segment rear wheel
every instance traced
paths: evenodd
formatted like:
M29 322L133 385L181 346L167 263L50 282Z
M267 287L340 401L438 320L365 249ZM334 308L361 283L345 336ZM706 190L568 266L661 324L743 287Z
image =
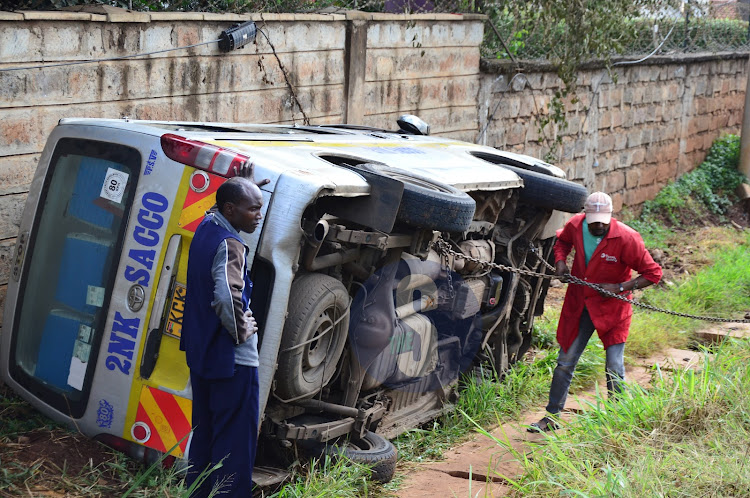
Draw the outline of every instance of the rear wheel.
M417 227L430 228L435 230L449 232L461 232L467 230L473 218L476 206L474 199L464 192L444 183L403 170L375 163L364 163L356 166L362 169L380 174L403 182L404 190L397 218L400 222Z

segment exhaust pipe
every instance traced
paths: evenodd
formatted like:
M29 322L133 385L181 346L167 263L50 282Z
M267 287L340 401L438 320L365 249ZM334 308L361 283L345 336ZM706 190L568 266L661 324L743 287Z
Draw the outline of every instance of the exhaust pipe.
M308 247L307 247L303 263L305 268L309 271L313 271L313 264L321 246L329 231L329 223L321 218L315 226L312 233L312 237L308 239Z

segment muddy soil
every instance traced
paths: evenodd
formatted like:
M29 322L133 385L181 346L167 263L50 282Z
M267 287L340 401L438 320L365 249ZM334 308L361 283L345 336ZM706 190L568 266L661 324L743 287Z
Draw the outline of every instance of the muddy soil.
M8 438L0 439L0 468L4 473L6 488L0 480L0 497L13 496L53 497L64 496L85 496L86 492L78 486L96 486L107 487L113 491L113 496L121 494L130 484L121 482L118 470L123 465L117 462L123 457L112 450L89 438L62 428L48 426ZM20 421L40 417L29 405L22 402L4 385L0 385L0 400L3 407L0 411L0 421L2 432L11 431L10 425L16 420Z

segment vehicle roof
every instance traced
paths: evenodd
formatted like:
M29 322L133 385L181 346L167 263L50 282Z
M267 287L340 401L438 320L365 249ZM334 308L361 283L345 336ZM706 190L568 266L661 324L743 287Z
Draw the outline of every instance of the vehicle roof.
M227 123L155 121L116 119L68 118L60 121L60 125L80 125L117 128L159 137L166 133L173 133L189 139L211 143L248 155L256 165L256 175L271 177L286 173L315 175L318 182L327 177L343 193L346 189L343 184L350 183L350 192L354 193L368 186L360 176L335 165L335 161L345 161L348 156L355 162L376 162L405 170L448 184L465 191L478 190L496 190L523 186L523 180L510 170L473 156L471 152L481 152L507 158L512 161L545 164L533 158L447 138L413 135L380 129L347 125L333 125L311 126Z

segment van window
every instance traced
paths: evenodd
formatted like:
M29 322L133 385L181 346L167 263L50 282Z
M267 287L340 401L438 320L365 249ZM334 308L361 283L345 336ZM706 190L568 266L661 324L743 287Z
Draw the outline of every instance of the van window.
M19 294L11 348L11 375L39 398L59 410L78 418L83 414L117 268L124 234L140 168L141 156L137 150L120 145L88 140L66 138L59 141L53 154L41 193L24 268L24 273Z

